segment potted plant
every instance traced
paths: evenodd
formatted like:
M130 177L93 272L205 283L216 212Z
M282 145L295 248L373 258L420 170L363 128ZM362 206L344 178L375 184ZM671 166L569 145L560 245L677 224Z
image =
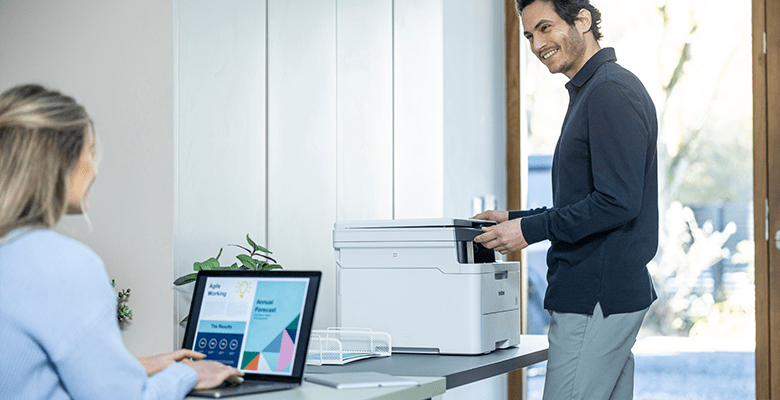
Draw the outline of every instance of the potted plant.
M130 294L130 290L128 287L127 289L123 289L117 292L117 320L121 329L124 329L129 323L133 316L133 312L126 303L127 303ZM115 280L111 280L112 287L116 287Z
M197 271L204 270L267 270L282 269L281 265L277 264L277 261L269 256L272 252L265 248L256 244L247 233L246 239L250 248L235 244L230 244L230 246L238 247L246 251L249 254L240 254L236 256L241 265L236 262L229 266L220 266L219 259L224 249L220 248L218 255L201 262L195 262L193 265L194 272L181 277L174 281L174 285L180 286L195 281L197 275Z
M272 252L262 246L256 244L247 233L246 239L249 247L235 244L228 244L242 249L248 253L236 255L238 261L229 266L221 266L219 260L223 250L221 247L216 257L210 258L202 262L196 262L192 265L195 272L180 277L174 281L174 285L181 286L195 281L197 277L197 271L204 270L269 270L280 269L283 267L278 264L276 260L269 256ZM186 317L180 322L184 322L188 319Z

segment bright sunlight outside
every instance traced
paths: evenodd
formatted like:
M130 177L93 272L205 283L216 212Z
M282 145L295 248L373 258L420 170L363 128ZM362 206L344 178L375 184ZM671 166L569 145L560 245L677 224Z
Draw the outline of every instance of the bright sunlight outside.
M755 399L755 335L752 195L751 3L747 1L706 0L591 0L602 13L602 47L615 47L619 63L641 79L656 104L659 122L659 180L661 219L659 252L649 266L659 298L650 309L634 349L636 357L635 400ZM564 75L552 75L524 46L522 80L524 114L529 158L529 208L549 196L533 179L549 180L549 165L568 102ZM544 258L537 257L547 249L533 246L528 250L531 296L544 294ZM545 371L543 366L528 369L528 400L541 399ZM544 312L529 309L529 333L546 332Z

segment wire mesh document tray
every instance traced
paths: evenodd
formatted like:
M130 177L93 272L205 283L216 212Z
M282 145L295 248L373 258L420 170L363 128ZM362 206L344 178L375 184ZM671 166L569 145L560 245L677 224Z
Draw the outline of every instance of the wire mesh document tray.
M324 330L312 330L307 357L307 365L343 365L350 362L366 358L390 356L392 351L391 339L389 334L384 332L376 332L369 329L359 328L331 328Z

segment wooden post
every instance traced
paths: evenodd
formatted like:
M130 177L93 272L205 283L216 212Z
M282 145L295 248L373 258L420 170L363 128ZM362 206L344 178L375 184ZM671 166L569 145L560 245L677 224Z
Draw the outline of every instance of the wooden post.
M518 210L522 208L521 183L522 174L521 137L521 116L520 67L520 22L516 11L515 0L505 0L506 74L506 111L507 133L506 140L507 196L507 210ZM508 373L508 400L525 400L525 370L519 370ZM521 262L521 253L511 253L508 260ZM526 297L521 291L521 312L522 312ZM526 329L521 323L521 333L525 333ZM521 273L521 281L528 278Z

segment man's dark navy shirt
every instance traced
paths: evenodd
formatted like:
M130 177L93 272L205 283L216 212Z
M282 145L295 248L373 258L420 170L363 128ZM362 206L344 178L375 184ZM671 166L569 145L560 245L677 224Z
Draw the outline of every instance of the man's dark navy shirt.
M545 308L557 312L591 314L598 302L605 315L633 312L647 308L657 298L647 267L658 248L658 189L656 148L657 138L657 117L653 102L638 78L617 64L614 49L606 48L596 53L566 85L570 95L570 103L556 148L552 164L553 207L510 212L510 218L520 218L523 235L529 244L548 239L552 243L547 257L548 269L548 287L545 298Z

